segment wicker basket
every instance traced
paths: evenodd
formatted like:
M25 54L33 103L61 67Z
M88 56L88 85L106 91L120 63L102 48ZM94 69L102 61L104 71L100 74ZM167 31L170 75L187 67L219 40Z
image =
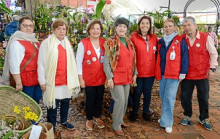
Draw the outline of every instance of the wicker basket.
M36 121L37 123L40 119L42 115L42 111L38 104L31 98L27 95L24 93L20 91L21 92L15 92L15 89L9 86L0 86L0 121L2 118L2 116L12 115L16 116L15 112L12 110L14 110L14 106L18 106L21 108L26 106L30 107L32 112L36 113L38 116L38 120ZM22 135L23 134L32 128L32 124L31 122L24 119L24 117L17 117L24 122L24 130L18 130L14 131Z

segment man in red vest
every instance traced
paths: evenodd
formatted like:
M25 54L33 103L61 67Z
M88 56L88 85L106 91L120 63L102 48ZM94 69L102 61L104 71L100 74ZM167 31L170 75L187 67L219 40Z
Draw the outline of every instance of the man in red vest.
M214 43L210 36L208 36L208 34L201 32L200 33L197 29L197 25L194 18L192 17L186 17L183 21L183 28L185 32L186 33L182 36L184 37L188 46L189 54L189 69L185 79L183 80L181 85L182 89L181 94L181 103L184 110L184 117L181 121L182 126L183 125L188 125L190 120L190 118L192 115L192 96L194 88L195 85L197 89L197 95L199 106L200 115L199 118L201 124L208 130L212 130L212 126L208 119L209 117L208 98L209 100L209 75L216 71L216 66L217 68L218 64L217 60L218 54L215 48Z

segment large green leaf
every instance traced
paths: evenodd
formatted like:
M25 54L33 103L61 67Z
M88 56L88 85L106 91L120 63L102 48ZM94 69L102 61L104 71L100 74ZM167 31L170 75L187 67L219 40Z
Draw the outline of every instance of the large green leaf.
M101 14L103 9L106 2L106 0L100 0L98 4L96 6L96 14L91 17L94 19L100 19L101 18Z

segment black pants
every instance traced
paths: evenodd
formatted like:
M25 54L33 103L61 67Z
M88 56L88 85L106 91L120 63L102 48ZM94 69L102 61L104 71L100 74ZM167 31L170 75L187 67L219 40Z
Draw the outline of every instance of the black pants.
M60 123L65 123L67 120L68 115L69 103L70 99L68 98L64 99L56 99L56 107L55 109L49 108L51 109L47 109L47 116L48 122L52 123L53 125L54 130L55 132L56 122L57 113L57 109L58 107L60 102Z
M192 96L194 88L195 85L197 89L197 95L199 106L200 115L199 118L201 121L207 118L209 118L209 110L208 106L209 92L209 81L208 79L194 80L186 80L186 79L182 81L181 86L181 103L184 110L184 115L191 117L192 115Z
M101 86L86 86L85 90L86 94L86 116L88 120L92 120L94 118L92 117L98 118L100 117L102 110L102 106L104 91L104 85L99 85Z

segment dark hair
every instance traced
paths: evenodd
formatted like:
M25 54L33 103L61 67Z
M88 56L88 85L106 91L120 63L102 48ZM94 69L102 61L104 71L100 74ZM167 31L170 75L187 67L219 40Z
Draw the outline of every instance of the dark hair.
M59 18L60 19L55 19L57 20L53 21L52 25L52 29L53 31L60 26L61 26L65 25L66 27L66 31L68 31L69 27L67 22L63 19Z
M23 20L29 20L33 22L34 25L34 22L31 17L27 16L23 16L25 17L20 18L18 22L19 22L18 26L18 30L20 30L20 28L21 24L25 21Z
M138 26L137 30L138 34L142 35L140 27L140 24L143 19L148 19L150 24L150 27L148 31L148 35L152 36L150 35L152 35L152 30L151 32L152 28L152 21L150 17L145 15L144 15L140 17L138 22Z
M128 29L129 25L129 20L123 17L120 17L116 19L115 23L115 27L116 27L120 24L125 24L127 27Z
M101 29L101 35L103 32L103 27L100 20L96 19L95 19L91 21L88 25L86 30L89 36L91 34L89 32L92 27L94 27L95 24L99 24Z

